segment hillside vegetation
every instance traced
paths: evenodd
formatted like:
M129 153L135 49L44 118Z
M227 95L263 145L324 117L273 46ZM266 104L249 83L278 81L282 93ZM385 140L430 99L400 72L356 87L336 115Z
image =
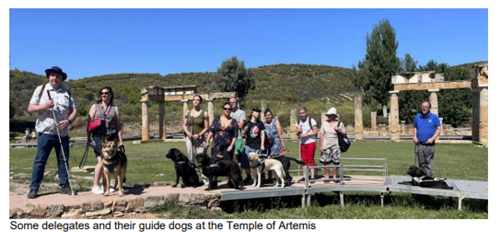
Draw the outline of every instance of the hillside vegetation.
M261 107L261 100L267 100L267 105L285 126L289 125L290 115L290 110L306 106L310 115L319 120L321 111L326 111L331 107L336 107L344 124L354 124L354 109L353 104L354 96L361 93L355 88L349 77L351 70L346 68L323 65L293 64L278 64L252 68L256 86L255 90L251 90L241 103L241 108L247 112L253 106ZM131 73L109 74L84 78L77 80L70 80L62 83L73 92L78 106L79 122L74 125L84 125L85 116L91 105L95 102L99 89L104 86L112 86L114 93L115 104L119 107L125 123L141 123L141 113L140 90L147 86L164 86L197 85L199 93L218 92L214 82L215 72L193 73L169 74L164 76L157 73ZM47 78L42 75L16 69L10 71L10 101L14 116L10 130L22 132L26 127L26 122L34 123L35 115L27 114L27 107L34 91L37 86L47 82ZM173 125L180 124L182 109L181 103L166 103L167 125ZM152 103L149 109L150 122L155 121L158 114L158 104ZM363 120L366 127L370 125L369 106L363 106ZM217 100L215 104L215 114L220 116L223 100ZM466 68L471 70L471 78L473 74L472 67L476 62L455 66L449 68ZM207 109L207 103L203 101L202 108ZM379 119L378 123L388 123ZM446 80L451 78L445 75Z

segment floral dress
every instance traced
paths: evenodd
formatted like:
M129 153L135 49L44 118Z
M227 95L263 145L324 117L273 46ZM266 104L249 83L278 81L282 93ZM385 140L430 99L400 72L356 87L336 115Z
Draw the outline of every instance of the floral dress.
M275 119L274 118L270 125L266 123L268 122L264 122L265 130L266 134L268 138L274 138L274 143L272 144L268 144L266 140L266 148L269 149L269 155L273 156L279 154L282 148L281 149L281 144L276 124L277 120Z
M228 153L227 149L231 144L232 139L238 135L238 128L236 120L234 119L231 120L230 124L223 127L221 124L220 115L219 117L215 117L213 122L209 128L209 131L213 133L212 153L212 157L214 157L218 154L224 154L224 159L232 160L232 152Z

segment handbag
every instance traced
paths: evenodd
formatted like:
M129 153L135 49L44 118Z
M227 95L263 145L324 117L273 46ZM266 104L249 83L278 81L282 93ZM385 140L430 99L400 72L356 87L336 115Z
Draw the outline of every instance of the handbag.
M89 123L88 127L88 131L90 132L94 130L105 126L105 121L101 118L99 118ZM110 103L107 108L105 112L104 113L103 117L106 117L109 113L112 106Z
M104 124L103 120L99 118L99 119L94 120L94 121L89 123L88 127L88 131L90 132L96 129L101 127L103 124L104 126Z
M349 139L345 136L339 133L337 133L338 141L340 149L341 152L345 152L349 149L350 145L350 143ZM337 127L340 125L340 121L339 120Z

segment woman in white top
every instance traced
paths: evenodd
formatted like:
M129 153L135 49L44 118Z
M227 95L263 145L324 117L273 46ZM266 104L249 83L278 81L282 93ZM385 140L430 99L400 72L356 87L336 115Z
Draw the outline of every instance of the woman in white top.
M347 136L347 134L343 123L339 122L336 109L332 107L328 111L325 115L329 118L322 125L320 131L320 150L321 154L320 162L325 165L332 163L335 165L340 165L340 148L338 142L338 134L343 134L341 135ZM325 182L329 182L330 176L330 168L325 167L325 174L324 178ZM340 182L337 178L337 173L338 169L336 166L333 171L333 178L336 182Z

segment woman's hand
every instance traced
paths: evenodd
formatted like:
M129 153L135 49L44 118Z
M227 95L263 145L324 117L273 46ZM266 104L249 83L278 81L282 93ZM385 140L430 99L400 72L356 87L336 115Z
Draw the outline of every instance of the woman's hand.
M289 152L289 149L287 148L283 145L282 148L283 151L288 152Z
M193 134L192 137L193 140L198 140L200 138L199 134Z
M228 153L229 152L233 149L233 145L231 144L227 149Z
M126 148L124 144L123 143L122 141L119 146L119 147L123 147L123 152L125 152Z

